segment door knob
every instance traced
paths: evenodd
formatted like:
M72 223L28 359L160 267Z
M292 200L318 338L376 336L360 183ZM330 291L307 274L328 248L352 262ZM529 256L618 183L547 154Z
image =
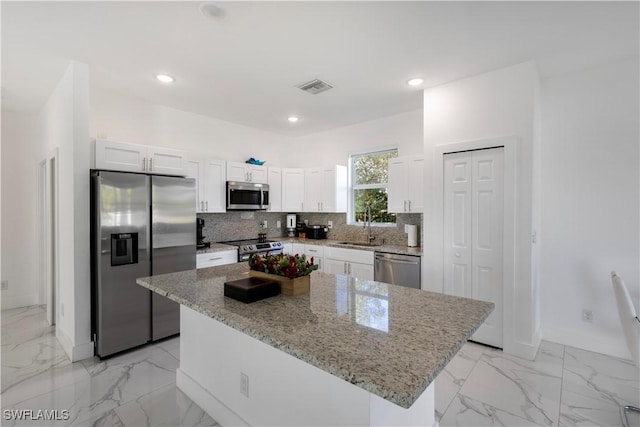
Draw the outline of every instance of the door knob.
M457 258L460 258L461 256L460 252L456 252L455 255Z

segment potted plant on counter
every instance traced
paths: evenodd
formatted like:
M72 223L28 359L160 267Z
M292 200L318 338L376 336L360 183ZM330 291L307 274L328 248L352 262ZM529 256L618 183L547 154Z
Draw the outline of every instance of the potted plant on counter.
M318 269L318 265L314 264L313 256L308 261L305 255L292 255L282 253L272 255L268 254L265 256L258 254L254 254L249 258L250 276L261 277L270 280L279 282L281 286L281 292L285 295L301 295L309 292L310 288L310 273Z

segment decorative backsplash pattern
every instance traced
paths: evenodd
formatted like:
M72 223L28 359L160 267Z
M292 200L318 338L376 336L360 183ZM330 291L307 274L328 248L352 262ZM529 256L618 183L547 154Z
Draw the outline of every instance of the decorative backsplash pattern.
M198 214L198 217L205 220L205 226L203 231L206 241L215 242L253 238L257 238L259 232L267 232L267 238L281 238L286 236L286 213L275 213L259 211L252 212L231 212L215 214ZM310 225L326 225L328 221L333 221L333 228L329 230L328 239L350 241L363 242L367 240L367 233L361 225L347 225L345 213L303 213L298 215L299 221L307 220ZM419 239L421 244L421 236L422 214L398 214L396 226L385 227L372 227L375 243L395 245L407 245L407 236L404 232L404 224L416 224L419 228ZM261 223L267 220L267 228L263 230ZM281 221L281 228L276 228L276 221Z

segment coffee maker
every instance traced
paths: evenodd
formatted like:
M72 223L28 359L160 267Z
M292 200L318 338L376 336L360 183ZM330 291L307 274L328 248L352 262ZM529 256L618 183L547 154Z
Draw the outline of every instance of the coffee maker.
M295 237L296 235L297 219L297 215L295 214L287 214L286 226L288 235L288 237Z
M210 242L205 242L204 239L203 229L205 224L204 219L198 218L197 219L197 243L196 247L197 249L201 249L210 247Z

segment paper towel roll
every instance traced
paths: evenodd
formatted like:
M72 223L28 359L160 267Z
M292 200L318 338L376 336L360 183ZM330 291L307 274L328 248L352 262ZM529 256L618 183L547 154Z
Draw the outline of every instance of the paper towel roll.
M407 224L406 226L405 224L405 229L408 236L408 241L407 245L410 247L416 247L418 246L417 225L415 225Z

